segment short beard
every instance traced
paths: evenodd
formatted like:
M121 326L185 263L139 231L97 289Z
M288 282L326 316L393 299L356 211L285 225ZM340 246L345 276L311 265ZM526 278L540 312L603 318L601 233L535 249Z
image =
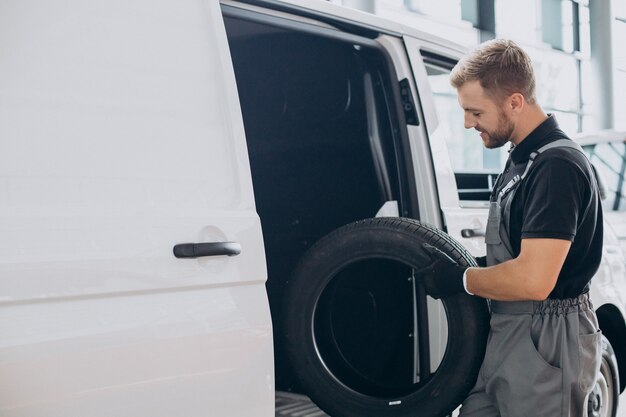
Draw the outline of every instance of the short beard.
M493 132L481 131L487 134L487 138L483 138L483 142L485 147L489 149L495 149L503 146L510 141L511 136L514 130L514 125L505 113L501 111L499 115L500 121L497 128Z

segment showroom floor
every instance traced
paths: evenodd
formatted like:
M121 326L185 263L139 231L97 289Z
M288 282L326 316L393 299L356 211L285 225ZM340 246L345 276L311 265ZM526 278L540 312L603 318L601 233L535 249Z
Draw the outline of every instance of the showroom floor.
M315 406L306 396L283 392L276 392L276 408L275 417L328 417L328 415ZM617 417L626 417L626 390L620 397L620 407L617 414Z
M307 396L279 391L276 394L275 417L328 417L328 415L315 406Z

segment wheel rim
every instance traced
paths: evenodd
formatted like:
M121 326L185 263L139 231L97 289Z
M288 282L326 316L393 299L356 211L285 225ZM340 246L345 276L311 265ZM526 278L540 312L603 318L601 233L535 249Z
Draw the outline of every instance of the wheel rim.
M389 327L379 321L380 317L394 310L400 314L387 322L398 323L402 317L413 317L412 308L415 307L410 296L400 302L401 295L409 295L416 289L407 278L411 276L411 269L408 265L387 259L378 259L361 261L345 266L330 282L320 295L315 307L312 327L313 339L318 357L330 375L343 385L362 394L385 398L403 396L416 391L429 379L424 377L420 382L414 381L407 363L418 361L420 356L428 353L428 349L412 341L417 335L412 334L413 324L410 319L392 333ZM385 356L383 351L373 349L375 345L384 346L384 343L375 343L383 338L391 339L394 335L403 339L400 349L396 348L393 356L402 356L403 369L408 371L394 374L382 373L376 367ZM380 279L386 282L384 286L386 292L395 285L398 291L393 297L393 304L390 304L371 281ZM384 277L375 273L370 278L366 289L358 287L366 275L377 270L386 272ZM341 309L349 298L352 307L359 307L358 320L351 316L353 312ZM358 340L359 349L353 348L348 344ZM350 337L342 339L341 334L350 331ZM426 332L424 343L428 346L428 336ZM386 366L385 371L392 367Z
M612 394L608 381L612 381L612 371L607 361L603 357L600 371L597 376L595 385L588 397L588 417L610 417L613 409L613 404L614 400Z

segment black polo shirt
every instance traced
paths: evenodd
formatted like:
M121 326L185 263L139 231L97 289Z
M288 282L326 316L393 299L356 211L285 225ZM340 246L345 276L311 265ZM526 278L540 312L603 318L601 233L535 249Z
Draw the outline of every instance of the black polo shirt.
M520 184L511 206L509 235L515 258L520 254L521 239L534 238L548 238L570 240L572 244L554 289L548 297L558 299L575 297L589 290L589 282L599 267L602 255L603 227L601 206L594 177L586 156L576 149L566 148L555 148L538 155L526 178ZM492 194L492 201L500 189L513 177L523 173L531 153L544 145L559 139L568 138L558 126L556 119L552 115L511 150L505 169Z

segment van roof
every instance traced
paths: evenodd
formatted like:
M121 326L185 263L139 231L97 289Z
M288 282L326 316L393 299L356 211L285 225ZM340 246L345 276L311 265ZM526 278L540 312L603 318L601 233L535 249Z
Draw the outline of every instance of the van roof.
M365 31L382 33L397 36L407 35L423 41L429 50L442 51L460 58L468 49L463 46L439 36L422 31L410 26L380 17L366 12L321 0L222 0L222 4L233 5L243 3L312 18L317 18L329 23L335 23L343 26L347 25Z

